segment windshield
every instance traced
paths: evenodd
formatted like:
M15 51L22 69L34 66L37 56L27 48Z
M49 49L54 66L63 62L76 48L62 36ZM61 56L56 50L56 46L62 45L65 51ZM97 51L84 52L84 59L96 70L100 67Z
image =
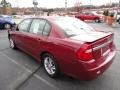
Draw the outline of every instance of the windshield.
M95 15L99 15L95 12L91 12Z
M79 19L67 17L65 17L63 18L54 19L56 20L54 22L64 31L66 35L70 37L71 36L76 36L82 34L91 33L89 32L94 32L95 30L93 28L82 21L79 20Z

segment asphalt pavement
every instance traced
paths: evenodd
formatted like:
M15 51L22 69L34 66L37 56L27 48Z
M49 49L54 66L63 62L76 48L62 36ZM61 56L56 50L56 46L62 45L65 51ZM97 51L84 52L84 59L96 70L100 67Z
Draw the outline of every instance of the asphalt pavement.
M79 80L66 76L65 75L59 78L54 79L49 77L44 71L42 66L37 62L35 61L36 60L22 51L18 49L19 50L12 50L9 46L9 42L7 38L7 31L0 30L0 90L120 90L120 49L120 25L118 25L114 28L110 27L104 23L95 23L89 22L91 23L87 23L92 26L98 30L106 31L110 31L115 33L115 41L117 49L117 54L115 59L111 67L102 75L96 79L91 81L85 81Z

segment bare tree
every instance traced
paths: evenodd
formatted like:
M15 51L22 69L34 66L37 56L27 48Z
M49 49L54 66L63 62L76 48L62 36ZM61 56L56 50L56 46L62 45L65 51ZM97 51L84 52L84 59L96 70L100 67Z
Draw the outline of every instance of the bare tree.
M82 4L82 2L78 1L80 0L77 0L74 5L74 10L77 12L81 13L83 9Z

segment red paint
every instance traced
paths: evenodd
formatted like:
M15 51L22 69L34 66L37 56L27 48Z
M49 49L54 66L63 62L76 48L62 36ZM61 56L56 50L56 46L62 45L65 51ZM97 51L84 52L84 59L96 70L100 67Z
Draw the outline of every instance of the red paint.
M98 15L96 15L92 13L93 14L89 13L86 14L84 13L74 16L79 19L84 21L85 20L94 20L98 19L101 20L101 17Z
M64 73L73 77L85 80L89 80L94 79L100 75L110 66L113 61L113 60L115 57L116 51L114 43L112 41L106 45L101 48L94 50L93 49L111 40L113 40L113 34L111 33L107 33L97 34L99 35L95 36L94 33L89 35L89 34L82 36L84 35L72 37L68 38L60 29L60 28L51 20L55 18L53 16L50 20L50 18L43 18L46 19L51 23L52 27L49 36L42 36L26 32L14 31L10 31L8 32L11 37L14 41L17 46L18 47L26 52L31 55L39 61L41 61L40 58L43 52L46 52L52 54L56 59L58 63L60 68ZM108 49L110 51L105 55L103 56ZM94 36L94 38L92 39L88 38L91 36ZM86 39L82 38L80 37L86 37ZM87 41L84 40L88 39L87 40Z

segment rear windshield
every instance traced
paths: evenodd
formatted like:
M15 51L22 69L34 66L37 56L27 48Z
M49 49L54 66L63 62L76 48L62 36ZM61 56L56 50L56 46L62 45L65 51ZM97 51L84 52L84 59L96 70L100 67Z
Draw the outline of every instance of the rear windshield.
M64 32L68 37L75 36L82 34L91 33L89 32L94 32L95 30L93 28L82 21L78 19L74 18L66 17L62 18L55 19L54 23L55 22L61 29L61 30L65 31Z

